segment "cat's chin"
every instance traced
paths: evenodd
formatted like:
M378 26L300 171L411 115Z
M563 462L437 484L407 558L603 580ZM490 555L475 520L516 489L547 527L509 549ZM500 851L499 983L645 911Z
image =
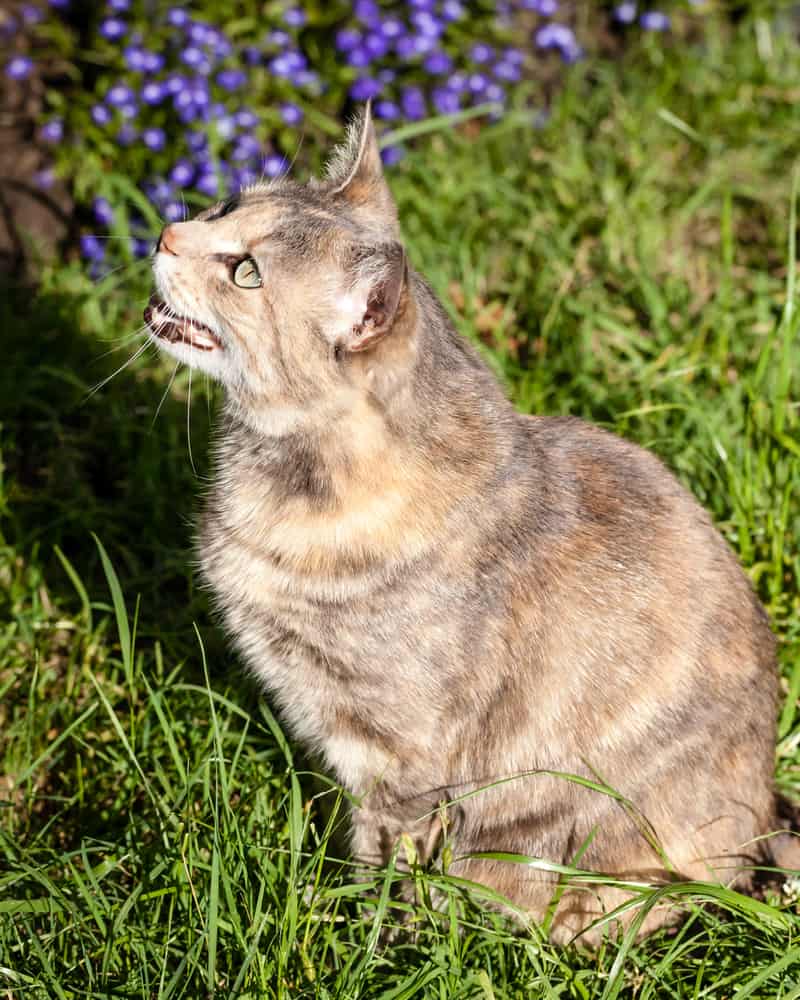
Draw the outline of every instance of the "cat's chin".
M163 299L154 294L144 311L144 320L154 338L166 345L174 346L179 345L200 351L209 352L223 349L223 345L215 333L208 326L193 318L176 314Z

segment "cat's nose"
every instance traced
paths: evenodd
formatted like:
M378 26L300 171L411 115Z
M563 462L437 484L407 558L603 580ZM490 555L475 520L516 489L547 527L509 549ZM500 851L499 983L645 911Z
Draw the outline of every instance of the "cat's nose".
M168 225L163 230L158 241L156 252L163 252L174 256L178 256L177 246L179 241L175 225Z

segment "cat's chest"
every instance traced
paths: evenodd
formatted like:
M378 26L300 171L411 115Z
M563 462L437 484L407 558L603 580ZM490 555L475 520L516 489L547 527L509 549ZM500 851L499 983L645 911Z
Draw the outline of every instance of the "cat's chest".
M438 650L454 646L451 625L442 614L436 574L424 563L395 569L391 575L376 569L315 575L299 574L279 565L254 542L246 542L231 533L212 529L202 538L201 553L204 575L212 588L227 625L251 670L268 689L296 737L320 750L343 784L360 791L379 776L428 757L441 734L441 713L447 708L448 669Z

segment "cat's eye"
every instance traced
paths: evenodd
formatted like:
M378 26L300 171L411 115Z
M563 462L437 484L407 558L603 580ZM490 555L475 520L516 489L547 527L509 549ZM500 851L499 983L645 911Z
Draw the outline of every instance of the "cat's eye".
M236 266L233 272L233 281L238 287L247 288L256 288L261 286L262 280L258 269L253 259L248 257L240 261Z

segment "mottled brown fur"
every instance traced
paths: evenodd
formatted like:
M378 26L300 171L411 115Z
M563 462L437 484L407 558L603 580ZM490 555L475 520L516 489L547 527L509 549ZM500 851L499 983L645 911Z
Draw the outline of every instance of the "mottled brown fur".
M325 180L302 187L285 180L249 191L193 222L167 227L155 265L159 288L173 309L210 326L224 346L210 358L164 345L225 382L229 398L217 437L215 483L206 504L199 549L203 572L236 645L281 711L293 735L316 751L362 805L353 812L353 849L362 861L382 862L402 832L410 832L427 860L441 848L439 804L509 776L518 777L455 803L446 812L455 873L488 884L539 920L553 897L553 877L529 867L467 856L482 851L509 851L566 863L589 841L581 866L643 880L692 877L748 880L738 869L764 850L754 839L776 827L773 787L775 676L773 638L750 584L704 511L652 454L574 418L523 417L515 412L474 350L458 336L425 281L406 266L391 198L384 181L368 116ZM565 938L625 898L617 889L565 892L552 928ZM225 259L253 256L265 281L256 291L233 286ZM568 780L553 771L608 783L633 806ZM660 910L648 917L647 930L669 918Z

